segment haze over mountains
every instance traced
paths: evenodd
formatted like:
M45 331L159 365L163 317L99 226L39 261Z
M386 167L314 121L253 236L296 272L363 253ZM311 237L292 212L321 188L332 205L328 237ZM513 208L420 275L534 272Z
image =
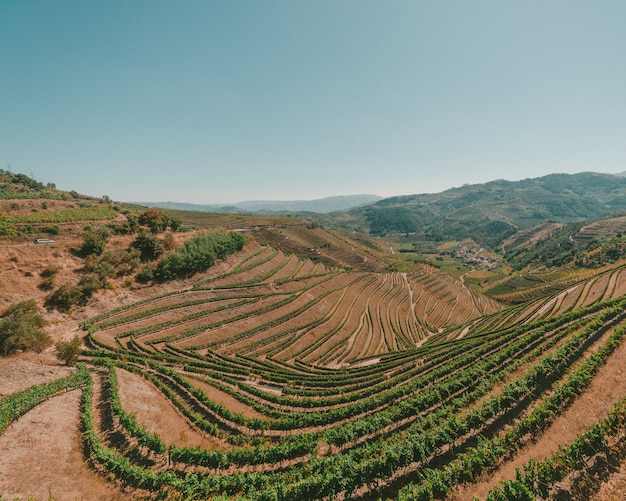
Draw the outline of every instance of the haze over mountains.
M437 241L471 238L487 247L496 248L515 233L547 223L568 223L593 220L622 214L626 209L626 177L622 174L608 174L585 172L576 174L552 174L542 177L517 181L496 180L483 184L467 185L432 194L418 194L383 198L373 195L341 196L308 201L247 201L228 206L184 204L170 202L145 204L162 208L196 210L212 212L291 215L308 219L321 224L359 231L374 236L415 233L423 235L426 240Z
M529 178L518 181L494 180L486 183L466 185L451 188L439 193L419 193L387 197L369 194L333 196L310 200L251 200L223 204L201 204L172 201L153 201L135 202L140 205L167 209L225 213L248 213L271 214L290 212L309 212L323 214L340 211L348 211L370 205L379 206L389 206L431 204L438 204L445 200L454 200L454 206L467 205L473 206L476 202L485 200L494 194L501 204L512 201L501 199L507 192L516 193L513 201L522 199L531 205L537 202L545 204L546 200L541 200L541 194L557 194L561 197L573 199L580 196L585 196L587 201L595 202L594 197L605 191L610 192L621 189L626 177L626 172L611 174L605 173L583 172L575 174L562 174L556 173L536 178ZM586 209L578 215L576 210L572 210L570 216L595 217L595 213L588 215ZM600 208L600 215L606 215Z
M344 210L373 203L382 199L381 196L365 194L357 195L335 196L312 200L273 201L261 200L239 202L232 204L195 204L180 202L139 202L140 205L169 209L229 213L239 213L244 212L268 214L287 212L305 212L326 213Z

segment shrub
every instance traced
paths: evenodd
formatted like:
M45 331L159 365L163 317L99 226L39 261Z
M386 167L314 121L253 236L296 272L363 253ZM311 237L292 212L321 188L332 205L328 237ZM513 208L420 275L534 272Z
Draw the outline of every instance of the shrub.
M97 274L93 273L83 274L78 284L81 291L83 301L89 298L93 293L102 288L106 285L99 277Z
M162 241L162 246L166 251L170 251L176 248L176 241L172 233L166 233Z
M144 261L154 260L161 256L163 252L163 247L153 234L143 233L138 235L134 242L131 245L131 247L139 250L141 254L141 259Z
M6 217L0 214L0 236L12 236L16 234L17 230L14 224Z
M222 259L228 255L242 249L246 239L240 234L235 232L215 231L199 235L185 242L184 246L159 261L154 272L155 279L159 281L165 281L188 276L207 269L214 263L215 259Z
M153 280L154 279L154 275L153 271L152 266L148 265L146 265L138 272L136 276L136 280L140 283L147 283Z
M67 312L74 306L79 304L84 300L83 291L79 286L68 283L64 283L46 299L46 306L55 308L63 312Z
M25 350L32 350L40 352L52 344L52 339L42 330L45 323L44 319L38 314L35 302L32 300L27 300L11 306L0 315L0 355L7 355Z
M137 231L139 227L139 223L138 216L132 213L127 213L126 216L127 220L122 224L124 231L128 234L132 234Z
M24 174L18 173L13 175L12 183L17 184L21 184L28 187L39 191L44 189L43 183L39 182L32 178Z
M85 260L84 270L88 272L94 273L103 281L107 278L111 278L123 276L131 274L136 267L140 264L140 252L136 249L131 249L112 252L106 252L99 256L95 255L88 256Z
M139 223L144 226L148 227L153 233L159 233L165 231L168 225L168 217L162 212L158 210L149 208L145 211L139 216Z
M81 342L80 338L76 336L71 340L67 342L60 341L55 345L57 352L57 357L61 360L67 365L74 365L78 359L81 352Z
M55 225L51 226L47 226L42 228L41 231L44 233L51 235L57 235L60 233L60 229L58 225Z
M57 265L50 265L39 274L42 279L41 283L39 285L40 290L52 290L55 282L56 276L60 269Z
M83 235L83 244L81 248L81 253L86 256L93 255L101 255L104 251L105 246L110 233L106 227L101 227L96 228L88 227Z
M179 219L170 217L159 210L150 208L139 215L138 223L149 228L152 233L160 233L165 231L169 226L173 231L177 231L181 226L183 222Z

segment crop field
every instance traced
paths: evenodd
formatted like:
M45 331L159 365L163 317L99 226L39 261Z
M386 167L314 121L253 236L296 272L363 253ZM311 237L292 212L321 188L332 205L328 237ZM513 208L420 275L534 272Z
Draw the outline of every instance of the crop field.
M554 498L566 490L576 499L590 499L610 473L623 464L626 440L626 342L626 266L617 265L503 305L425 263L411 273L356 270L290 254L271 246L250 242L227 267L189 283L187 287L126 305L83 321L87 347L76 370L61 378L12 392L0 399L0 434L11 434L11 427L46 404L73 405L77 412L74 447L114 494L108 499L241 499L260 500L373 499L515 499ZM295 227L281 235L313 249L315 232L305 238ZM564 434L560 418L570 420L570 413L577 415L576 427ZM589 399L601 395L590 414Z
M431 266L424 265L418 273L370 273L362 271L346 271L285 254L268 246L259 246L247 254L228 272L199 281L189 288L92 319L88 323L94 341L112 348L129 349L134 346L147 351L182 349L205 355L209 352L227 356L242 355L290 363L302 363L333 368L344 367L365 359L414 347L432 333L499 311L498 304Z

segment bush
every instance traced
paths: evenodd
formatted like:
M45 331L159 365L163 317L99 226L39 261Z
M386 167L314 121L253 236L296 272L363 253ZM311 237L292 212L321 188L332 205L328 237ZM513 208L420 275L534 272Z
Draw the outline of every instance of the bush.
M78 284L79 289L81 290L82 302L91 297L92 294L98 290L104 287L106 284L102 282L97 274L93 273L83 274Z
M57 357L61 360L67 365L74 365L78 359L81 352L81 342L80 338L76 336L71 341L65 342L61 341L56 343Z
M26 350L32 350L40 352L52 344L52 339L42 330L45 323L44 319L38 314L35 302L32 300L27 300L11 306L0 315L0 355L7 355Z
M183 222L179 219L170 217L159 210L150 208L139 215L138 221L140 225L148 227L152 233L160 233L165 231L169 226L173 231L177 231L181 226Z
M68 283L64 283L46 299L46 306L55 308L63 312L67 312L74 306L79 304L84 301L83 290L79 286Z
M139 250L141 254L142 261L147 261L156 259L161 256L163 252L163 248L161 244L154 235L143 233L138 235L134 242L131 245L131 247Z
M101 281L110 278L119 277L131 274L136 267L140 264L140 252L136 249L131 249L112 252L106 252L99 256L94 255L88 256L85 260L84 270L91 273L95 273Z
M104 251L105 246L110 233L106 227L101 227L96 228L88 227L83 235L83 244L81 248L81 254L86 256L93 255L101 255Z
M159 210L149 208L140 215L138 220L141 225L149 228L151 232L156 233L164 232L168 225L168 217L164 213Z
M42 290L52 290L54 286L56 276L60 269L57 265L50 265L39 274L42 279L38 287Z
M165 234L163 239L161 243L163 248L167 251L170 251L175 249L176 245L176 241L173 235L173 234L169 232Z
M214 231L199 235L185 242L184 246L159 261L154 272L155 279L159 281L165 281L192 275L197 272L203 271L210 267L216 259L222 259L244 247L245 239L240 233L220 231Z
M154 275L152 267L153 266L147 265L139 271L136 276L136 280L140 283L147 283L153 280L154 279Z
M0 214L0 236L13 236L17 234L17 230L14 224L6 217Z
M42 228L41 231L49 235L58 235L60 232L60 227L56 225L52 225L54 226L47 226Z

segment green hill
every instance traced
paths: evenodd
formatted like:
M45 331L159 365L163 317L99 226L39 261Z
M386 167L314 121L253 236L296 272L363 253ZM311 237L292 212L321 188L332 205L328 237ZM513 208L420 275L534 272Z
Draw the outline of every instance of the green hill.
M471 238L487 247L495 248L515 233L548 222L568 223L595 220L614 215L626 209L626 178L605 174L587 172L578 174L557 174L514 182L499 180L483 184L463 186L435 194L421 194L388 198L367 206L328 215L318 221L366 232L372 235L382 236L398 233L422 233L430 240L450 240Z

